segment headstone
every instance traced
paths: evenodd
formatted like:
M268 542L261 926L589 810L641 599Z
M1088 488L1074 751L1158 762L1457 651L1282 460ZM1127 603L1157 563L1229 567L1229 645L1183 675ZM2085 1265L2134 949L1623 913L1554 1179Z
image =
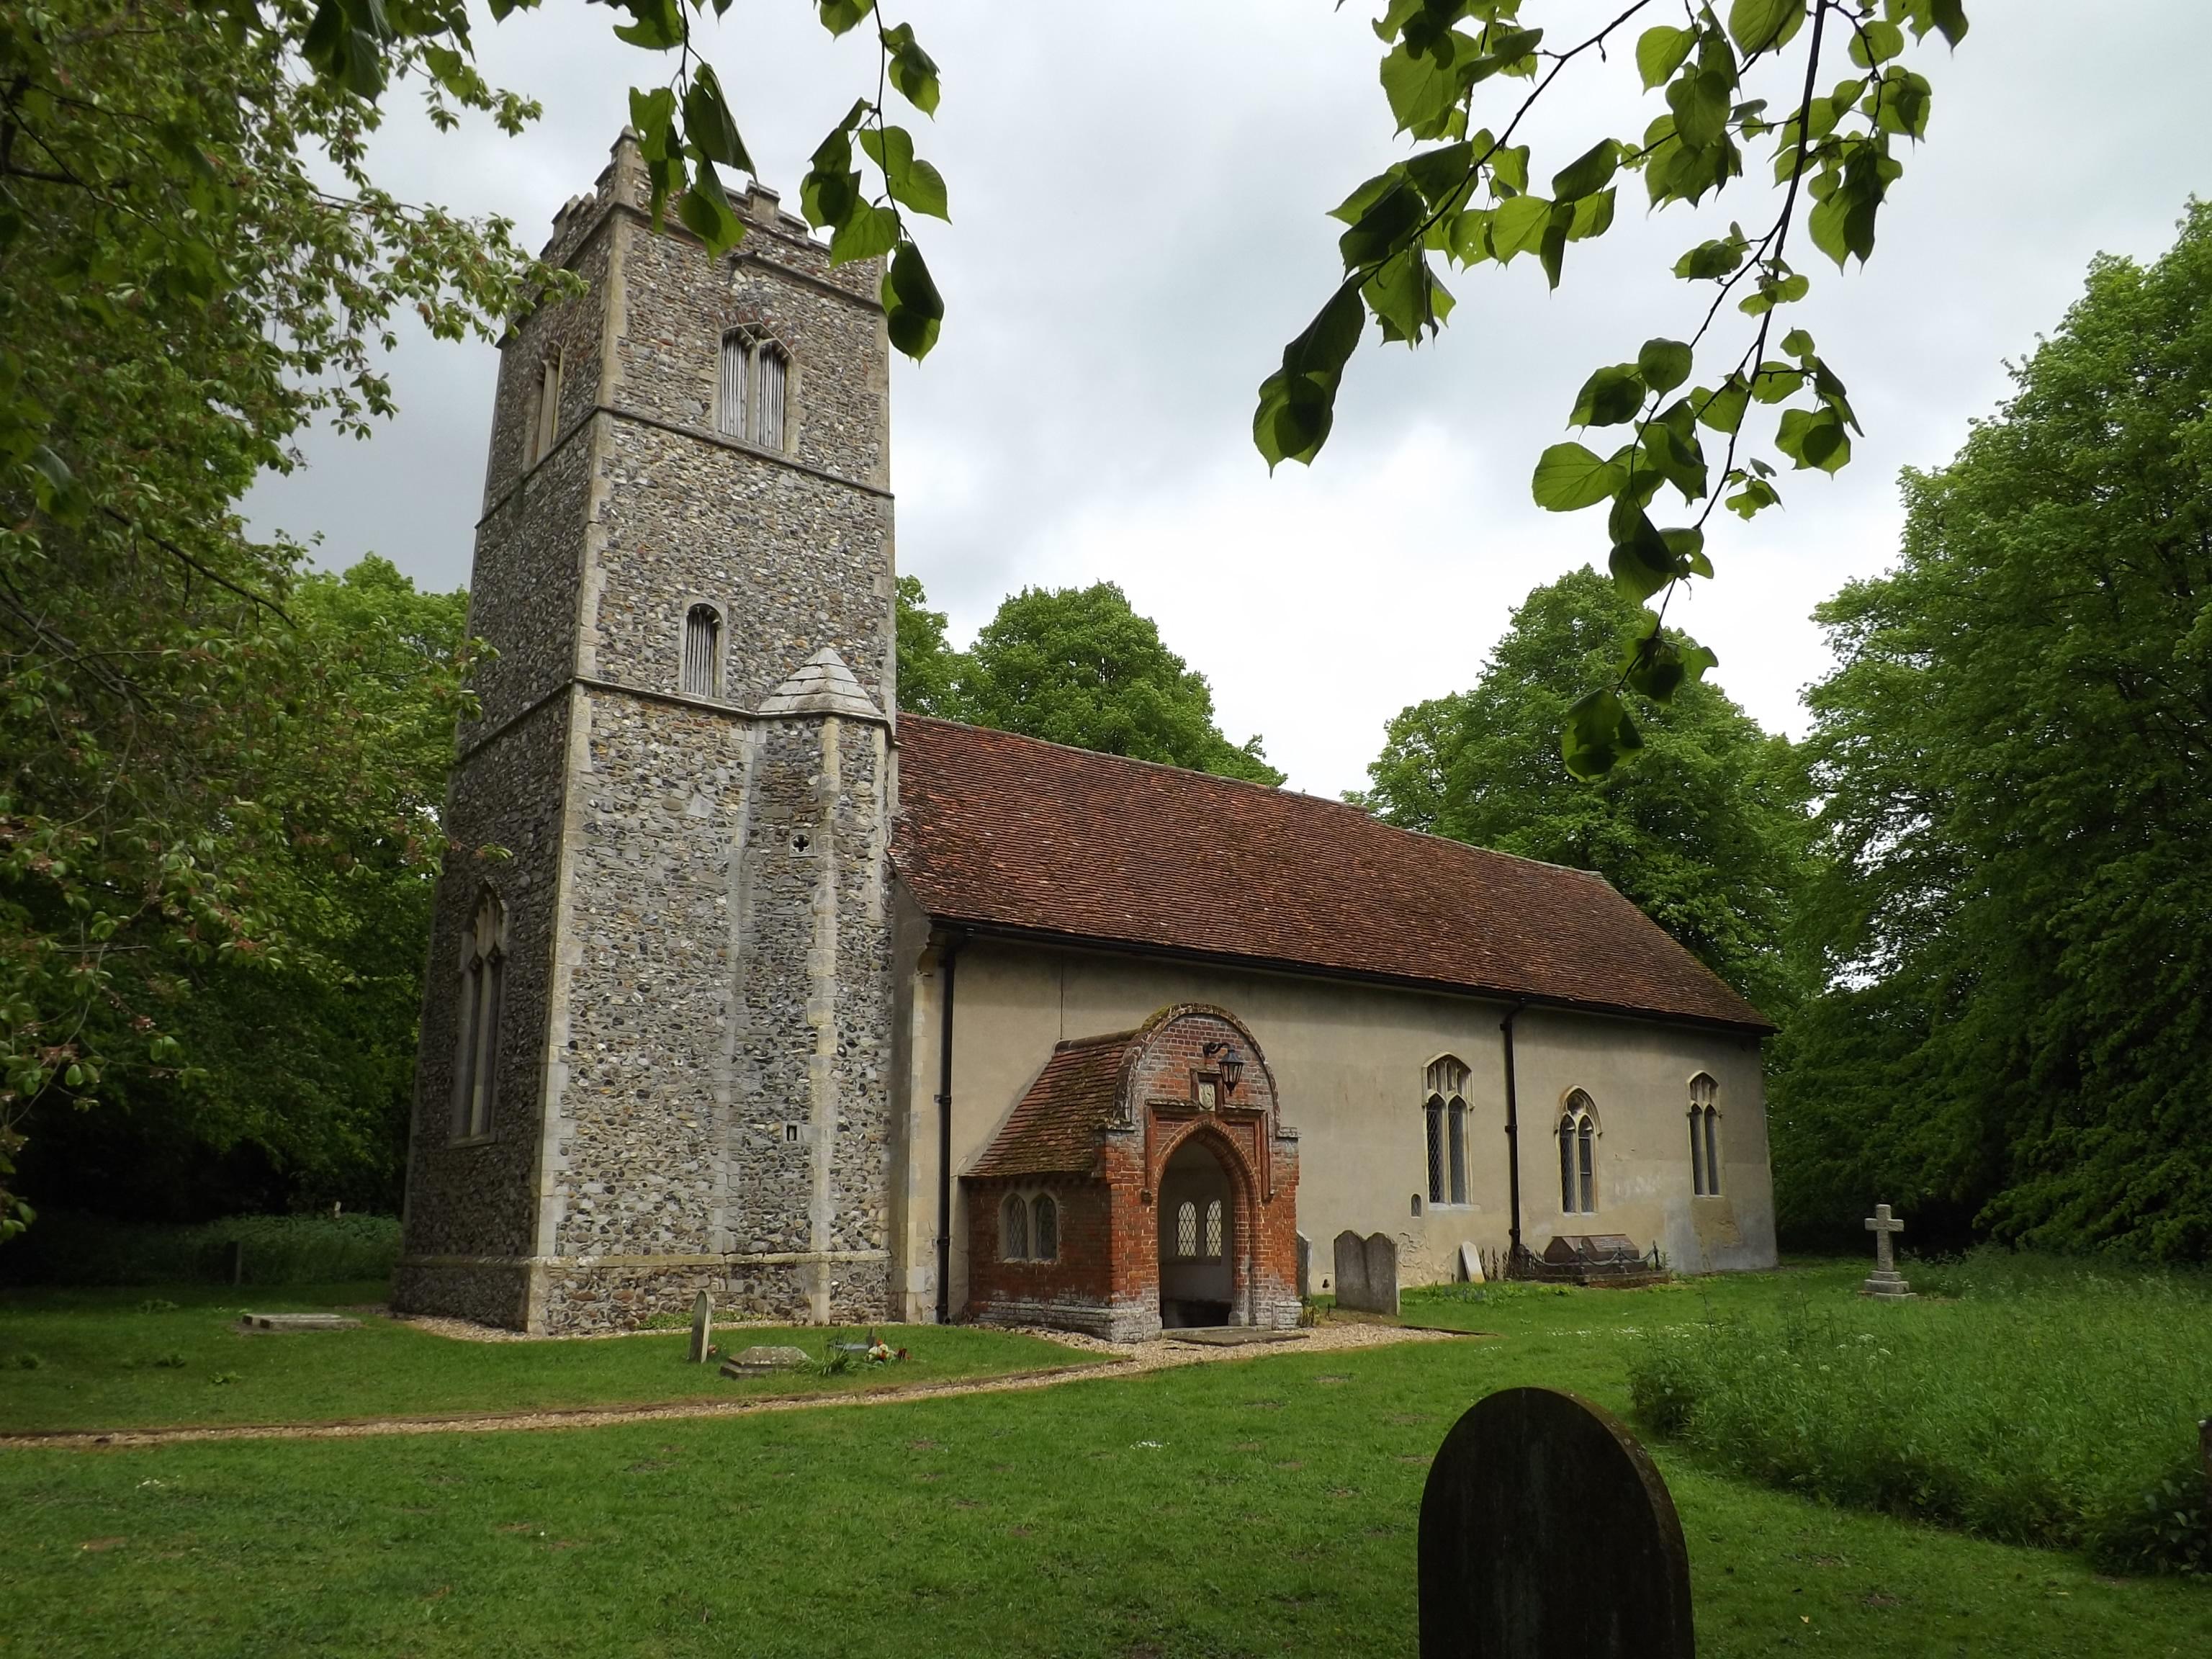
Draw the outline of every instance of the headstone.
M702 1288L696 1296L692 1310L689 1359L690 1363L702 1364L706 1361L712 1341L714 1306L712 1296Z
M1336 1305L1349 1310L1364 1310L1367 1305L1367 1280L1364 1242L1356 1232L1347 1229L1337 1236L1333 1245Z
M1486 1275L1480 1248L1472 1242L1463 1242L1459 1248L1458 1261L1461 1278L1468 1284L1480 1285L1486 1282Z
M1862 1285L1860 1295L1887 1300L1906 1299L1913 1296L1905 1279L1896 1271L1892 1241L1893 1235L1904 1230L1903 1221L1893 1218L1889 1205L1878 1204L1874 1216L1866 1219L1864 1227L1876 1235L1876 1269Z
M1370 1236L1364 1243L1367 1303L1369 1310L1395 1316L1400 1310L1398 1271L1398 1244L1394 1237L1379 1232Z
M1310 1267L1311 1251L1310 1242L1303 1233L1297 1235L1297 1292L1302 1301L1312 1295Z
M1570 1393L1524 1387L1492 1394L1465 1413L1447 1437L1431 1467L1420 1508L1418 1547L1419 1652L1422 1659L1692 1659L1694 1645L1686 1547L1669 1493L1647 1453L1612 1415Z
M753 1346L746 1348L725 1361L720 1372L724 1376L737 1377L766 1375L778 1371L804 1368L812 1364L811 1358L804 1350L793 1346Z
M311 1331L330 1331L359 1328L359 1319L331 1314L307 1313L255 1314L248 1312L240 1321L240 1328L254 1334L276 1334Z

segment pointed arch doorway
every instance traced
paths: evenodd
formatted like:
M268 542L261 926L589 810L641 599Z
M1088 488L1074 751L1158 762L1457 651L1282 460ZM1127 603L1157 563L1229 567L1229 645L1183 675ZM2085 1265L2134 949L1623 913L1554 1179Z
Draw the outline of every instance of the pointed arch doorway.
M1160 1180L1158 1239L1160 1322L1164 1329L1204 1328L1247 1322L1240 1315L1241 1292L1249 1278L1243 1263L1247 1252L1239 1182L1230 1162L1216 1151L1208 1134L1194 1133L1185 1138L1167 1160Z

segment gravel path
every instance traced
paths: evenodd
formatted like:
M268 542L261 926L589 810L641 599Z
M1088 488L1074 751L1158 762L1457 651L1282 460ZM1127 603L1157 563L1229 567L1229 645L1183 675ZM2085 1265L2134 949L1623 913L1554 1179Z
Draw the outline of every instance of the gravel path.
M1404 1343L1448 1340L1462 1334L1381 1324L1334 1322L1297 1332L1290 1340L1217 1346L1166 1339L1139 1344L1115 1344L1066 1332L1034 1328L1024 1330L1089 1356L1089 1363L994 1378L904 1385L893 1382L849 1393L499 1413L397 1416L349 1422L246 1425L200 1425L107 1431L82 1431L0 1434L0 1447L57 1449L118 1448L205 1441L356 1438L380 1436L486 1432L592 1427L635 1422L746 1416L770 1413L889 1405L919 1400L1037 1389L1087 1379L1122 1377L1198 1364L1223 1363L1293 1353L1336 1352Z

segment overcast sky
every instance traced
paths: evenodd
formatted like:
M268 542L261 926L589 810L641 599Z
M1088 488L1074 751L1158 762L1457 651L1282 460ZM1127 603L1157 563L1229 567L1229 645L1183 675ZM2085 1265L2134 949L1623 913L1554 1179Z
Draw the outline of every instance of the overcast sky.
M1664 268L1712 227L1680 210L1648 219L1632 179L1613 234L1573 247L1557 294L1530 260L1447 276L1461 303L1441 341L1414 353L1369 342L1350 366L1334 436L1316 466L1267 472L1249 441L1255 387L1328 291L1339 268L1327 209L1398 154L1360 0L1116 0L1115 4L895 3L944 69L939 116L907 121L950 181L952 224L920 222L950 315L928 362L895 367L893 453L901 571L920 576L963 644L1011 589L1114 580L1212 684L1231 738L1258 732L1294 787L1328 794L1362 786L1387 720L1405 704L1466 686L1527 590L1604 552L1601 514L1548 515L1532 507L1526 480L1588 372L1656 334L1687 337L1700 296ZM2079 0L1975 0L1965 46L1921 64L1936 87L1932 129L1883 215L1874 263L1844 277L1808 251L1815 290L1798 317L1849 385L1867 432L1843 476L1784 478L1786 507L1747 527L1720 514L1711 551L1721 578L1672 613L1720 653L1719 681L1768 726L1802 731L1799 691L1828 660L1809 613L1819 599L1893 557L1899 468L1941 464L2006 392L2005 365L2057 323L2097 252L2155 258L2190 194L2212 188L2212 127L2203 113L2212 11L2204 0L2105 0L2086 46ZM372 550L438 588L467 581L496 354L413 333L391 365L401 414L367 443L316 434L302 472L264 483L248 504L258 526L322 538L322 561L342 567ZM534 245L564 199L590 186L625 115L625 89L665 65L611 40L607 9L558 1L477 28L487 76L540 98L545 118L519 141L477 123L445 137L399 106L375 151L384 183L406 196L514 219ZM805 156L876 73L872 45L828 40L805 0L739 0L706 39L763 177L794 208ZM1541 179L1606 133L1636 133L1657 109L1620 55L1563 78L1553 117L1530 131ZM1528 6L1580 23L1619 3ZM1750 223L1765 205L1732 197L1727 213Z

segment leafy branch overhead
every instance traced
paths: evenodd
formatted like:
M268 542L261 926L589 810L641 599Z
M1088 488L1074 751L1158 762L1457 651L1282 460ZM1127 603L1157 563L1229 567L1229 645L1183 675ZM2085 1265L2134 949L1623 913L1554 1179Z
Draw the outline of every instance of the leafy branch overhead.
M1802 326L1774 337L1778 313L1807 298L1812 280L1789 258L1794 228L1840 268L1872 256L1879 211L1903 169L1897 141L1922 138L1930 115L1929 82L1903 60L1933 33L1955 46L1968 27L1960 0L1734 0L1726 6L1639 0L1570 45L1532 20L1542 0L1392 0L1374 29L1386 46L1379 77L1399 130L1425 147L1356 188L1335 210L1345 276L1260 389L1253 436L1269 465L1311 461L1328 440L1343 374L1371 315L1382 340L1414 345L1441 329L1455 303L1438 271L1534 255L1552 289L1559 285L1570 246L1607 233L1626 174L1641 174L1650 208L1698 207L1740 189L1747 148L1765 145L1778 204L1756 233L1738 223L1685 251L1672 272L1699 290L1686 339L1659 338L1589 375L1567 418L1574 428L1627 429L1607 453L1575 440L1547 447L1531 477L1534 500L1552 512L1604 507L1612 579L1644 606L1607 678L1568 709L1560 748L1576 776L1598 777L1641 746L1631 700L1664 703L1715 665L1712 653L1662 627L1668 601L1684 582L1714 574L1705 547L1707 523L1717 504L1747 520L1780 502L1778 461L1832 474L1847 463L1859 424L1841 379ZM1547 192L1533 184L1531 146L1514 140L1528 115L1572 64L1600 62L1629 41L1644 90L1666 104L1638 137L1601 137L1551 174ZM1652 514L1665 491L1680 499L1679 523L1662 526Z

